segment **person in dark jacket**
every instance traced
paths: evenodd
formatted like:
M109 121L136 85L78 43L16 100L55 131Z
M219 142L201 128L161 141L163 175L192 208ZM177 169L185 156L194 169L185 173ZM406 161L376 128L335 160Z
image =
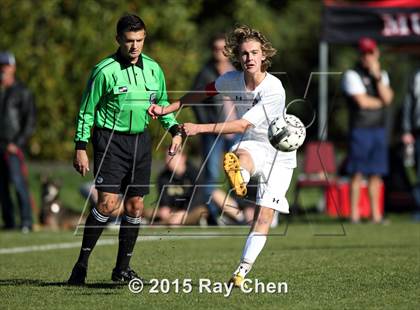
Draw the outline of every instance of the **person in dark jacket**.
M29 232L32 228L32 215L31 202L27 178L27 167L25 163L23 150L35 127L35 109L34 98L31 92L19 81L15 78L16 67L15 58L13 54L9 52L0 52L0 203L2 207L3 220L5 229L11 229L15 228L14 206L11 197L9 188L11 183L15 187L20 208L21 228L23 232Z
M409 86L409 88L404 100L402 110L402 128L403 130L402 141L405 145L407 150L410 148L414 148L414 159L416 166L416 183L413 189L413 194L416 205L416 210L414 216L414 220L420 221L420 68L418 68L412 77Z

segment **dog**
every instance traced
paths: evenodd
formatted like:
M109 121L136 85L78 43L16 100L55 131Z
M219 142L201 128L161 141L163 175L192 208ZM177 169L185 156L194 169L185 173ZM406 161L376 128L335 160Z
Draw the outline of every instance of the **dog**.
M64 230L75 229L79 224L84 222L84 218L80 213L65 207L59 198L60 188L61 188L60 184L49 177L42 176L41 179L41 205L39 217L39 221L43 228L56 231L59 230Z

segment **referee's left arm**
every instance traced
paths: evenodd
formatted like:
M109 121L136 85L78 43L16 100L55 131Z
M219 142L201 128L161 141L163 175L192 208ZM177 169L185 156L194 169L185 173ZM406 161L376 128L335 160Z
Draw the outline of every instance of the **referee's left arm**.
M92 127L94 123L95 109L105 91L106 87L105 78L101 71L95 68L92 73L87 86L84 92L78 116L77 123L75 141L75 148L76 150L74 155L73 164L74 168L84 177L89 170L89 161L86 150L87 144L90 137Z

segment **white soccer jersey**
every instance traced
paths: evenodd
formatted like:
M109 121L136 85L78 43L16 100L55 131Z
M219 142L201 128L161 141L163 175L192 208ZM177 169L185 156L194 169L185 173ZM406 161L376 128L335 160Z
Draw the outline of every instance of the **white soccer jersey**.
M236 109L237 117L245 119L254 126L249 128L244 135L242 141L253 141L263 147L259 157L264 156L264 152L268 152L272 154L277 152L275 158L277 162L281 162L283 166L292 168L296 167L296 151L288 152L277 151L270 143L268 139L268 128L270 123L277 117L282 116L285 106L285 91L280 80L271 74L268 73L262 82L252 91L247 90L245 85L244 74L242 71L232 71L226 73L218 78L215 83L215 87L218 92L230 97L234 104ZM258 154L252 154L254 158Z

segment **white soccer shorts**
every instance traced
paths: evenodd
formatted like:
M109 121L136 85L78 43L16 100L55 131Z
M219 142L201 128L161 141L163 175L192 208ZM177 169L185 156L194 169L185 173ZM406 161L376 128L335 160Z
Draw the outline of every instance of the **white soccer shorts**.
M256 202L257 205L270 208L285 214L289 214L289 204L286 198L286 193L290 185L294 169L282 164L282 162L277 159L276 153L270 145L253 141L242 141L231 148L232 153L241 148L249 153L253 161L255 169L254 173L250 176L253 178L257 178L258 184Z

